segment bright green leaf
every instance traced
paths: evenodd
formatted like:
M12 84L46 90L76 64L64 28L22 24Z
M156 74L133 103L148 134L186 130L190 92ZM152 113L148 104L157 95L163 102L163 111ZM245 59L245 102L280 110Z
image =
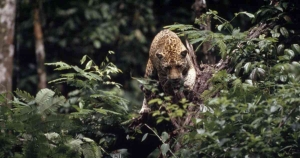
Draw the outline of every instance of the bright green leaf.
M169 150L170 149L169 144L163 143L165 144L162 144L160 148L163 156L166 156L166 154Z
M289 33L285 27L281 27L280 30L281 34L285 37L288 38L289 34Z
M90 69L92 64L92 60L90 60L86 65L85 69Z
M162 142L164 142L165 143L170 137L168 133L167 132L163 132L161 136Z
M147 138L148 134L149 133L147 133L143 135L141 142L142 142Z

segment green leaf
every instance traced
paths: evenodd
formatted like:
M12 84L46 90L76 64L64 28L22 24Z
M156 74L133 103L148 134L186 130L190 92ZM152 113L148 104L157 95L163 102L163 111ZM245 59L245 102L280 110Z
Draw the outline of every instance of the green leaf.
M294 51L290 49L285 49L284 52L285 55L289 56L289 59L292 59L295 55Z
M285 27L281 27L280 30L281 34L285 37L288 38L289 34L289 33Z
M192 44L193 44L206 40L206 37L200 37L202 38L198 38L192 39L189 41L191 45Z
M250 76L249 76L251 80L256 81L258 73L257 75L257 68L254 68L250 74Z
M162 142L165 143L170 137L168 133L167 132L163 132L161 136Z
M83 137L82 140L84 140L86 142L91 143L95 141L91 139L86 137Z
M220 24L222 25L218 25L217 29L220 31L221 31L224 25L225 24Z
M28 105L20 101L19 100L18 98L14 97L14 100L10 102L15 105L16 105L16 104L25 106L29 106Z
M91 142L93 143L85 143L81 145L82 150L81 148L81 150L84 157L85 158L95 158L102 157L102 153L101 153L100 149L95 142Z
M99 108L94 108L95 111L106 115L109 113L111 113L117 115L123 115L117 112L105 109Z
M250 70L252 64L250 63L252 62L248 62L244 65L243 69L244 67L244 73L246 73L247 74Z
M255 18L254 14L253 14L246 12L240 12L237 14L244 14L248 16L250 18Z
M275 8L280 11L283 12L283 8L279 6L276 6Z
M45 89L40 90L37 94L35 98L35 102L38 104L42 104L44 102L48 100L54 96L55 92L49 89L45 88Z
M232 34L234 36L236 36L239 32L240 34L240 29L238 27L237 29L233 29Z
M286 55L282 55L284 56L280 56L277 58L281 61L286 61L290 60L290 56Z
M166 156L166 154L170 148L169 149L169 144L163 143L165 144L162 144L160 148L163 156Z
M61 97L56 97L48 99L49 100L44 101L37 106L37 112L41 114L44 114L55 113L60 106L64 104L66 100L64 96L59 96Z
M254 128L258 128L256 127L260 126L261 122L263 119L263 117L258 117L258 118L254 120L251 124Z
M147 138L148 134L149 133L147 133L143 135L141 142L142 142Z
M244 64L245 59L242 60L242 61L237 64L235 68L235 73L237 77L239 73L241 68L242 68L243 62Z
M277 54L281 54L282 53L284 48L284 44L280 44L279 46L278 44L277 50Z
M86 61L87 55L84 55L80 61L81 65L82 64Z
M160 105L161 105L163 101L161 99L157 98L156 99L152 99L147 103L150 105L156 103Z
M15 92L18 97L25 102L28 103L32 101L34 101L34 97L30 95L30 94L25 91L20 91L22 90L17 89Z
M45 63L45 65L54 66L59 67L53 70L65 70L73 68L72 67L64 62L57 62L53 63Z
M280 81L282 82L286 82L288 77L287 75L280 75Z
M272 106L271 105L270 112L272 113L276 112L279 108L279 106L274 106L276 105Z
M300 54L300 48L299 44L292 44L291 46L293 50L294 51L298 54Z
M292 20L290 16L286 15L283 16L283 17L288 23L292 23Z
M91 59L86 65L85 69L90 69L93 61Z
M227 47L223 40L218 40L217 43L218 47L219 47L222 54L225 54L226 52Z
M94 47L98 49L101 47L101 42L97 40L96 39L93 43Z

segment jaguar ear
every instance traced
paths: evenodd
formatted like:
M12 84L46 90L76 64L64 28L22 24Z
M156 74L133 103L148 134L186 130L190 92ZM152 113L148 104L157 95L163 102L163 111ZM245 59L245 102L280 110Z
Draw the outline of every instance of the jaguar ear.
M159 53L156 53L157 58L162 59L163 57L163 55Z
M185 50L180 53L180 54L182 58L185 58L187 54L187 50Z

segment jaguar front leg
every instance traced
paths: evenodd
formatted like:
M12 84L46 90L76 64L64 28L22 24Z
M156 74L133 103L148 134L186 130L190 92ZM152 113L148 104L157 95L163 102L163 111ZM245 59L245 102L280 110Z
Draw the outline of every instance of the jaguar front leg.
M147 78L152 78L155 74L154 70L155 72L155 70L152 63L150 59L149 59L147 63L146 70L144 77ZM147 100L145 96L144 97L143 104L141 109L139 113L141 114L148 113L152 110L148 107L148 105ZM145 92L144 87L142 87L142 88L145 94Z

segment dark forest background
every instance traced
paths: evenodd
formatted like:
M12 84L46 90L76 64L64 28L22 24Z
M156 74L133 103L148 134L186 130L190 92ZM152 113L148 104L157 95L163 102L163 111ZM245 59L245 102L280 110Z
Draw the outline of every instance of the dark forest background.
M103 61L109 50L115 51L116 55L110 57L112 62L124 72L114 77L114 81L122 83L124 92L120 93L133 103L130 105L140 106L142 101L142 94L136 81L130 77L143 77L151 42L155 35L167 25L171 25L177 23L190 24L194 24L195 16L192 6L195 0L149 0L145 1L133 0L69 0L65 1L57 0L43 0L41 4L41 19L45 50L46 54L46 63L58 61L62 61L72 64L77 64L83 55L88 55L97 63ZM17 1L17 8L15 36L15 50L13 86L13 90L18 88L29 92L34 95L38 90L37 84L38 78L36 70L35 41L33 31L33 3L29 0ZM207 0L207 8L213 10L217 10L222 17L226 19L232 19L235 13L243 11L254 12L261 6L269 3L269 1L237 0ZM242 31L249 29L251 25L250 19L244 16L239 16L237 20L233 21L233 27L236 22ZM58 74L52 71L52 68L46 67L48 81L57 78ZM64 87L60 86L62 93L70 92ZM195 53L201 57L201 51ZM213 32L216 28L212 27Z
M192 157L300 157L300 147L300 45L300 13L299 0L141 0L0 0L0 144L0 157L57 158L71 158L113 157L117 156L138 158L145 157ZM185 41L196 72L196 80L192 90L172 84L165 86L164 82L143 78L151 42L155 35L164 28L174 31ZM144 95L151 109L150 113L139 113Z

